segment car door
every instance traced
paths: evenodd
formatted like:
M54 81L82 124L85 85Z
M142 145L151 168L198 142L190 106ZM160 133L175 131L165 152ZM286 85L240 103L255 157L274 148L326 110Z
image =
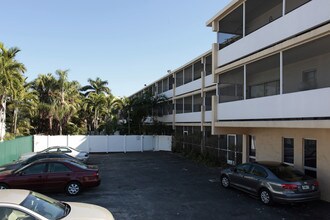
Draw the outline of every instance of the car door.
M46 163L36 163L22 169L17 172L16 172L14 177L10 183L11 188L17 188L33 190L38 191L43 190L44 186L44 182L46 175Z
M249 173L244 176L246 185L248 190L252 193L255 194L257 194L261 184L265 179L267 177L267 173L264 168L263 168L260 166L253 164L252 166L251 164L251 169L250 173Z
M230 177L231 184L244 190L246 190L248 189L247 185L245 181L246 181L245 176L246 175L250 172L251 164L240 164L242 165L238 165L233 171Z
M53 162L49 163L48 168L47 177L45 181L45 187L50 191L56 191L65 189L66 186L68 182L72 179L74 174L71 169L64 164L65 163L57 162Z

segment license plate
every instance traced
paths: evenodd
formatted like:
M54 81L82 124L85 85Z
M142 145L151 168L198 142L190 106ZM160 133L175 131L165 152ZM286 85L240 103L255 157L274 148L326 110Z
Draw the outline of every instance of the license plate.
M302 185L302 189L305 190L306 190L310 189L309 185Z

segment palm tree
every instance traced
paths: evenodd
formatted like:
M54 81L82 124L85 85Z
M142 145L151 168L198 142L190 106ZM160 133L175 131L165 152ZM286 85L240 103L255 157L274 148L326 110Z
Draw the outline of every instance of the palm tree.
M61 136L63 132L63 128L69 123L72 116L78 112L80 105L80 96L79 92L80 84L76 81L69 82L67 79L68 70L65 71L57 70L56 73L59 77L57 81L57 90L55 93L54 99L55 119L57 120L59 128L59 133Z
M107 94L111 94L111 90L107 87L108 83L108 81L104 80L106 81L101 80L98 76L95 81L89 78L88 81L90 85L87 85L81 88L81 92L87 97L90 93L95 93L100 94L102 93Z
M15 60L15 56L20 50L16 47L14 47L7 49L4 46L0 41L0 87L2 88L0 91L0 141L3 141L5 130L6 106L7 100L13 97L13 95L17 92L17 88L19 88L24 82L23 74L26 70L25 65Z
M50 73L46 74L42 74L37 77L32 83L32 89L34 89L38 95L39 98L38 103L38 107L37 107L39 115L35 122L36 131L37 133L41 133L52 134L53 127L54 109L54 97L56 89L56 86L57 82L54 76Z
M30 89L31 85L31 84L26 83L23 85L19 87L21 88L17 88L17 90L9 104L8 108L12 110L13 111L12 122L12 131L16 137L17 132L17 128L18 120L20 112L26 116L21 119L26 121L24 122L25 126L28 122L24 119L27 118L31 118L31 117L33 113L32 112L35 108L36 107L37 95L35 92Z
M101 121L101 116L107 111L106 104L107 102L106 97L103 93L99 94L95 93L91 93L84 99L83 104L83 110L87 112L89 116L87 120L88 125L88 129L91 133L92 130L94 134L97 133L98 128Z

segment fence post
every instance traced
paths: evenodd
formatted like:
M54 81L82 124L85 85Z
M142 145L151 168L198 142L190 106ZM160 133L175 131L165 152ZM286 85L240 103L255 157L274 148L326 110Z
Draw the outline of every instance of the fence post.
M110 136L106 135L107 145L107 153L109 153L109 137Z
M140 140L141 139L140 143L141 147L141 152L143 152L143 140L144 136L142 134L141 136Z
M87 135L87 140L89 152L91 152L90 141L90 137L91 136Z
M67 135L67 146L69 146L69 135Z
M126 135L124 135L124 144L123 149L124 147L124 153L126 153Z
M47 135L47 149L49 146L49 135Z

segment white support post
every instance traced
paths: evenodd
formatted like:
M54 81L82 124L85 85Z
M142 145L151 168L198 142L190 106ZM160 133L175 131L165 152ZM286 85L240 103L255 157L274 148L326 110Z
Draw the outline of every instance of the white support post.
M280 94L283 94L283 51L281 51L280 54Z
M140 140L140 144L141 152L143 152L143 137L144 139L143 135L141 135Z
M109 153L109 137L110 136L106 135L107 149L107 153Z
M47 148L49 148L49 135L47 135Z
M124 135L124 143L123 148L125 154L126 152L126 135Z

